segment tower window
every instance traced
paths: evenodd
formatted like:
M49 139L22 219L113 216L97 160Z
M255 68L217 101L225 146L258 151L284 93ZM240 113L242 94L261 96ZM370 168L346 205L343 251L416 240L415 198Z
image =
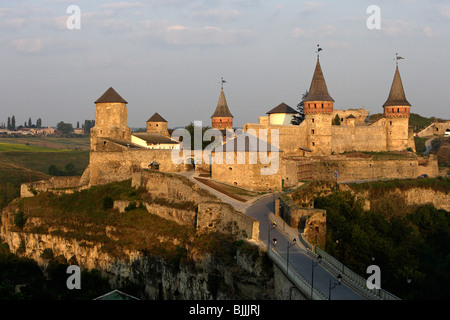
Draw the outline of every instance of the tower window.
M323 110L324 108L324 104L322 102L321 106Z
M311 131L314 136L315 131L313 128Z
M312 118L312 122L313 124L315 120L313 119L315 118Z
M315 142L312 142L312 146L315 146Z
M397 108L397 113L401 112L399 110L401 109Z

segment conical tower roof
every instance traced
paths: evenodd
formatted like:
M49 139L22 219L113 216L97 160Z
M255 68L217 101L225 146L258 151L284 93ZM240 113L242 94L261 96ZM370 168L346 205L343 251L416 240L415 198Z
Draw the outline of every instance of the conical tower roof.
M163 117L156 112L152 117L147 120L147 122L167 122Z
M233 116L230 111L228 107L224 92L223 87L221 90L219 99L217 107L214 113L211 117L211 118L216 117L229 117L233 118Z
M95 103L123 103L127 104L128 102L123 99L111 86Z
M409 102L407 101L404 90L402 82L399 71L398 66L397 66L388 99L387 100L384 104L383 107L392 106L411 106Z
M308 95L305 97L304 101L330 101L334 102L334 99L330 95L328 91L327 87L321 67L319 59L317 59L317 62L313 77Z

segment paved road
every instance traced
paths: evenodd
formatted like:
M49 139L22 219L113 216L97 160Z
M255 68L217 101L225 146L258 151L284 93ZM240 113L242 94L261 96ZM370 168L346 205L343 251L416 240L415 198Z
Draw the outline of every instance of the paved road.
M270 240L277 237L277 243L275 250L287 260L287 245L294 237L298 240L295 245L289 248L289 264L293 266L305 279L311 283L312 276L313 262L318 262L310 254L306 253L306 249L299 240L299 234L295 230L284 224L281 219L277 219L273 214L274 210L274 202L275 196L272 195L259 200L246 209L246 213L251 216L260 221L260 240L267 244L270 229ZM328 298L330 291L329 289L330 279L333 285L337 281L336 277L323 268L321 264L317 264L314 268L314 288L318 289L323 294ZM365 299L344 284L331 289L331 300L363 300ZM275 218L277 221L277 228L272 229L272 224ZM268 244L273 247L272 241Z
M311 255L306 253L306 249L299 240L299 236L298 231L291 228L287 225L283 223L282 219L274 216L274 202L277 195L263 196L252 202L243 203L229 197L205 185L198 182L193 178L199 174L195 172L182 173L182 175L219 197L223 201L230 204L236 209L251 216L260 222L260 241L267 245L268 236L274 220L277 220L277 228L270 231L270 239L277 238L277 243L276 250L287 260L287 243L295 237L297 241L295 246L290 247L289 252L289 264L293 266L305 279L311 283L312 275L312 267L313 261ZM327 297L329 296L329 291L330 279L333 283L337 282L336 277L323 268L321 264L317 264L314 268L314 287ZM364 298L352 290L344 284L331 289L331 300L363 300Z

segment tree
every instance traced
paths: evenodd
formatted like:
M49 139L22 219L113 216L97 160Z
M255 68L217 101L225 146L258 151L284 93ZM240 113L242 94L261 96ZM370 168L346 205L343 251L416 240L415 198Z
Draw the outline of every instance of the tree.
M73 163L68 163L65 167L65 175L69 176L73 176L76 175L76 171L75 167Z
M29 118L28 123L28 128L31 128L32 126L32 122L31 118Z
M73 128L72 124L68 123L65 123L61 121L57 125L57 130L61 131L64 134L68 134L72 132L73 132Z
M341 124L340 118L338 114L336 114L336 115L332 122L332 125L340 125L340 122Z
M300 124L304 119L304 113L303 108L304 104L304 100L308 94L308 90L307 89L303 95L302 94L302 99L297 105L298 115L293 116L292 121L291 119L291 124L296 125L300 125Z
M194 123L191 122L191 123L184 128L190 133L191 141L191 150L195 150L194 131L195 133L196 128L198 129L199 127L196 127ZM203 137L205 132L210 128L209 126L205 126L201 128L202 132L202 150L203 150L212 142L210 141L203 141Z
M7 123L7 128L8 130L12 130L11 122L11 118L9 117L8 116Z
M36 128L41 128L42 126L42 122L41 118L38 118L36 121Z
M11 130L15 130L16 126L15 116L13 115L11 119Z
M90 134L90 129L95 126L95 120L85 120L84 127L83 125L84 129L84 133L86 134Z

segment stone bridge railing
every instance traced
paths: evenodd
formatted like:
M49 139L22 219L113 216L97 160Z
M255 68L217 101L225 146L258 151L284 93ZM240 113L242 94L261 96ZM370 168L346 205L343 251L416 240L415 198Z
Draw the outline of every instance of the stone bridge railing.
M300 291L303 295L311 300L327 300L329 299L320 292L320 291L313 287L312 297L311 294L311 283L304 278L290 263L289 266L285 258L272 248L269 248L268 253L269 258L280 268L287 277ZM290 270L286 273L285 271L287 267Z

